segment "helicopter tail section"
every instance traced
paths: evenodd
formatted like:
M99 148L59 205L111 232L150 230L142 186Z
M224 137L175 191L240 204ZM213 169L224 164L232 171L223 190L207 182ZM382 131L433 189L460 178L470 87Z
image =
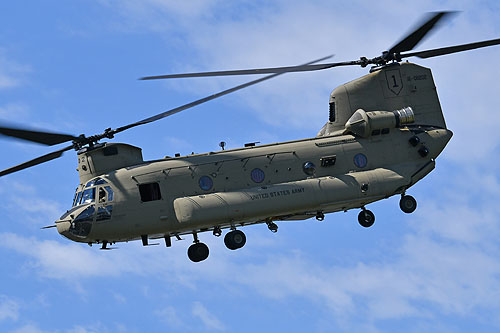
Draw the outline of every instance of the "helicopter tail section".
M415 116L415 124L445 128L446 126L431 70L427 68L409 62L405 63L396 63L377 68L367 75L338 87L330 94L330 119L317 136L330 135L343 129L346 123L356 110L361 109L369 111L374 110L396 110L409 106L413 109Z

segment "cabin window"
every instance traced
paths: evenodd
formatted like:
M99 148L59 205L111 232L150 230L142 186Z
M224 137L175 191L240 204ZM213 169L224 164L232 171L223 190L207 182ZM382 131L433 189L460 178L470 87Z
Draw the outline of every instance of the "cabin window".
M265 173L260 168L256 168L252 170L250 176L251 174L251 179L256 183L261 183L264 181L265 177Z
M315 164L309 161L308 161L303 164L303 169L304 173L310 176L313 176L315 172L316 168Z
M199 180L199 185L201 189L205 191L209 191L213 186L213 180L208 176L201 176Z
M142 202L146 202L158 200L161 200L161 195L160 188L158 183L151 183L147 184L141 184L139 185L139 189L141 200Z

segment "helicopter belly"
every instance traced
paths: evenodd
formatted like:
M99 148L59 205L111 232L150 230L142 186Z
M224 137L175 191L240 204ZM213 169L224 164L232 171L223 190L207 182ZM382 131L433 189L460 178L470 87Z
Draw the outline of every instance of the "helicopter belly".
M373 170L357 172L340 175L336 177L323 177L239 190L240 191L220 192L204 195L184 197L174 200L174 209L177 220L182 224L195 225L215 225L246 221L257 221L282 216L302 214L313 211L336 211L348 208L353 204L358 205L364 202L371 202L395 193L410 182L409 178L388 169L379 168Z

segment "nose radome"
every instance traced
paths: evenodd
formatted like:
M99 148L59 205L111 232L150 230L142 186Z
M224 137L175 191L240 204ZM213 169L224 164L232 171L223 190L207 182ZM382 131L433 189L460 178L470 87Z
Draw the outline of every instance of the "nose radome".
M65 235L70 232L69 231L71 225L70 221L66 220L58 220L59 221L56 221L57 230L61 235Z

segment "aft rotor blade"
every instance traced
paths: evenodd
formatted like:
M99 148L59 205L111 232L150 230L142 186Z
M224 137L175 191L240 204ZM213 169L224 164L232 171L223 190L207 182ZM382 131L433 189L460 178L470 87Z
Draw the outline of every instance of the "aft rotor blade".
M438 23L444 18L449 18L457 12L444 11L442 12L430 13L433 15L411 33L395 45L388 50L389 54L393 54L411 50L434 28L436 27Z
M296 66L276 67L266 68L235 70L190 73L174 74L151 76L140 78L140 80L169 79L176 78L208 77L217 76L253 75L258 74L285 73L294 72L315 71L340 66L357 65L359 61L347 61L347 62L316 64L315 65L307 64ZM330 58L330 56L317 61L316 62Z
M175 108L145 119L116 129L112 131L112 135L118 133L133 127L153 122L164 118L193 107L228 94L272 78L286 73L288 72L279 72L274 74L266 76L262 78L248 82L226 90L220 92L195 101ZM312 64L329 58L333 56L328 56L305 64L300 66L304 66Z
M43 144L51 146L62 143L79 139L80 138L71 135L45 132L29 130L13 128L4 127L0 127L0 134L20 139Z
M56 151L36 158L13 167L0 171L0 177L12 173L31 167L51 160L55 159L59 157L66 151L73 149L73 145L72 145Z
M459 45L435 49L415 52L401 55L402 58L415 56L421 58L427 58L450 54L479 48L491 46L498 45L500 44L500 39L493 39L491 40Z

